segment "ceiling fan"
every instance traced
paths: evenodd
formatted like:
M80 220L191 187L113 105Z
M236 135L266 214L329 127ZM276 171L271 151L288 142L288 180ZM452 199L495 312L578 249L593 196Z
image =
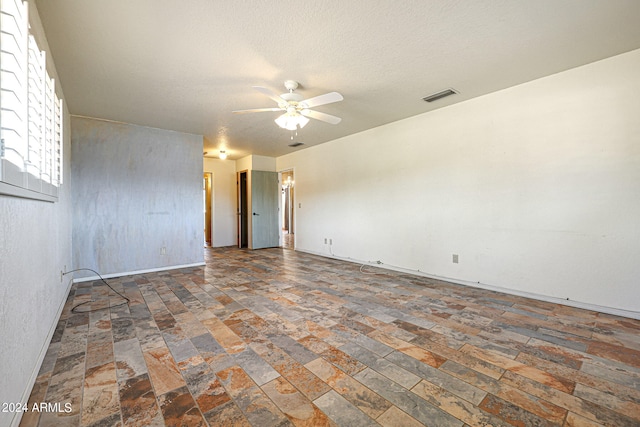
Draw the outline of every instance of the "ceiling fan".
M259 112L284 111L282 115L275 119L276 124L282 128L290 130L295 130L303 127L309 122L309 118L311 118L332 124L340 124L341 118L328 114L312 110L309 108L336 102L343 100L343 96L336 92L331 92L304 100L302 95L294 92L298 85L297 81L287 80L284 85L288 92L279 95L267 88L258 86L253 86L253 88L275 101L279 107L241 110L232 111L239 114Z

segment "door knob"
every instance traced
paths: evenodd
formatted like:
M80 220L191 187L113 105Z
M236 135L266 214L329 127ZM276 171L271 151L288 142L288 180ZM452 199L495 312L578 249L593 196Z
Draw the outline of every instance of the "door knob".
M255 216L259 216L259 214L254 212L253 215Z

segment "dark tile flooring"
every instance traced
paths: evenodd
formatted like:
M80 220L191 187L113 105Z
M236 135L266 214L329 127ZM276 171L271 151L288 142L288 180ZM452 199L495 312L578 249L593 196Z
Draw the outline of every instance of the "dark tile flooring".
M441 282L420 277L371 268L283 249L248 251L233 248L205 249L207 267L167 271L107 280L131 299L130 304L86 314L70 314L71 306L94 298L98 307L108 299L115 305L121 300L100 282L74 284L28 404L50 402L49 411L25 413L22 426L63 426L161 425L179 426L323 426L468 426L640 426L640 321Z

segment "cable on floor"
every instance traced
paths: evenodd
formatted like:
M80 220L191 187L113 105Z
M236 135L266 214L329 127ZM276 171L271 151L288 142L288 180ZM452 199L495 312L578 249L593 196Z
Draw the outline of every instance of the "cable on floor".
M371 272L364 271L364 267L373 263L374 262L370 261L367 263L362 263L362 261L360 261L361 265L359 271L363 274L378 275L383 274L385 273ZM333 253L332 249L332 245L329 245L329 252L332 257L340 259L344 259L351 260L351 258L347 258L338 256ZM382 261L377 260L379 261L375 261L375 264L382 265Z
M371 265L367 263L363 263L360 267L360 273L365 274L378 275L383 274L385 273L372 272L368 272L363 270L365 266ZM379 261L376 261L376 264L380 265L383 262Z
M89 313L109 308L113 308L121 306L129 303L130 299L117 291L96 271L92 269L88 268L79 268L63 273L64 275L80 271L88 271L92 272L97 275L104 284L108 287L116 294L125 300L124 302L113 305L109 304L109 305L105 307L87 310L81 311L76 310L80 307L85 304L98 302L92 299L88 301L83 302L76 305L70 311L75 314L84 313Z

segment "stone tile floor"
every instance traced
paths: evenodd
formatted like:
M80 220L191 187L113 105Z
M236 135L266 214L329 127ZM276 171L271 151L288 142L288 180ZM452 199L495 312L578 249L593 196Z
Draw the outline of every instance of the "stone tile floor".
M372 425L395 426L640 426L640 321L441 282L411 275L371 268L283 249L249 251L232 248L205 249L206 267L175 270L107 280L112 286L129 297L131 303L86 314L70 314L75 304L94 299L93 308L122 301L100 281L74 284L28 403L51 402L50 411L25 413L21 426L207 426L367 426Z

